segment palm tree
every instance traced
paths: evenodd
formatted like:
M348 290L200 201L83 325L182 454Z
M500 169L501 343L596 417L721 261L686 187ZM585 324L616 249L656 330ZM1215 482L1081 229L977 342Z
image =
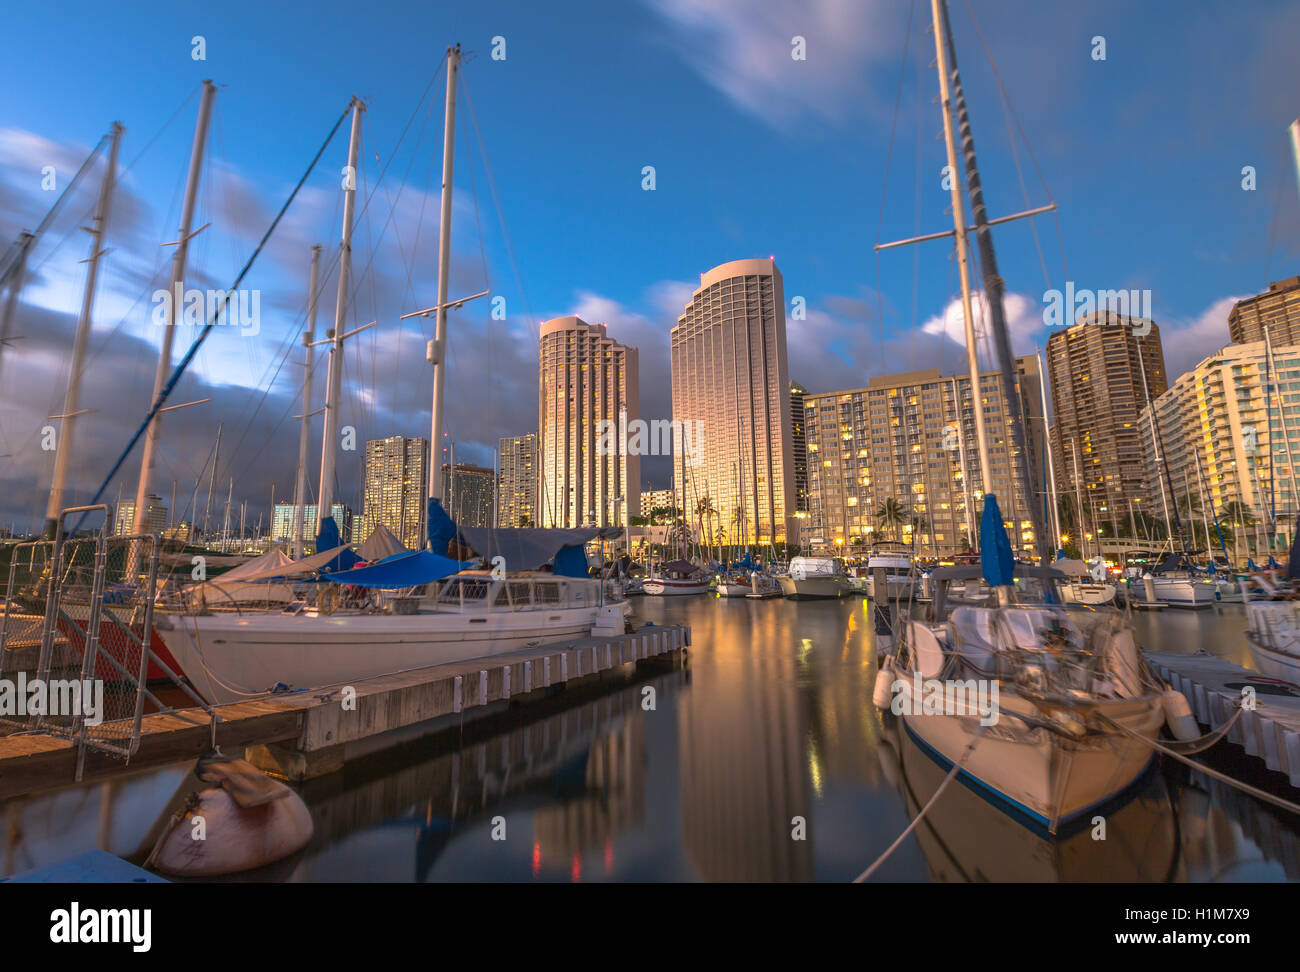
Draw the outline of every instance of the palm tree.
M907 508L896 499L891 497L881 503L876 512L876 519L879 526L888 531L892 531L897 540L897 530L907 520L908 512Z
M1220 511L1220 521L1231 528L1233 541L1234 559L1237 559L1238 538L1237 534L1238 528L1248 529L1255 524L1256 518L1249 508L1242 502L1234 500L1223 504ZM1247 542L1247 554L1251 553Z
M912 550L912 556L915 557L916 551L916 543L918 534L923 534L929 527L927 518L923 515L917 514L913 514L910 518Z
M705 520L711 522L717 514L710 497L706 496L698 501L695 512L700 530L701 539L705 539ZM711 556L713 543L711 525L708 530L708 552L707 556Z

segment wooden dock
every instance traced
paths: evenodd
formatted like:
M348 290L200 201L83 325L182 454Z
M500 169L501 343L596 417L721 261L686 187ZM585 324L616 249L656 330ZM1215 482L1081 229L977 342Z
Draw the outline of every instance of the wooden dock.
M1160 676L1185 695L1198 722L1212 729L1223 725L1235 712L1235 702L1241 699L1243 687L1250 686L1255 690L1256 709L1244 711L1227 736L1228 741L1240 746L1249 754L1262 760L1268 768L1286 775L1292 786L1300 789L1300 691L1287 683L1241 667L1206 653L1186 654L1148 651L1143 653Z
M689 627L648 625L628 635L589 638L343 684L279 694L217 707L216 743L226 752L244 750L247 758L276 775L296 781L331 773L352 760L402 741L503 712L512 705L546 697L568 685L598 679L627 665L650 666L672 659L691 643ZM67 784L74 776L77 748L69 740L39 733L0 736L0 798ZM206 712L194 707L175 714L155 714L144 717L139 749L130 761L132 766L167 763L199 756L210 747L212 734ZM84 779L103 777L123 769L123 761L91 749L86 755Z

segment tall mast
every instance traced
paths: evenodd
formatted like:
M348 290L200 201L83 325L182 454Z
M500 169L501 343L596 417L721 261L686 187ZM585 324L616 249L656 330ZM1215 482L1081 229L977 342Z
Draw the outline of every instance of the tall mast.
M1165 487L1168 470L1165 462L1155 415L1154 401L1150 397L1140 339L1135 336L1144 398L1146 404L1151 429L1153 448L1161 494L1162 505L1166 523L1167 535L1172 547L1173 539L1173 527L1171 522L1169 502ZM1182 543L1181 530L1181 520L1179 520L1179 542ZM1168 490L1172 494L1172 481Z
M214 451L213 462L209 477L209 483L205 505L205 512L203 522L203 539L205 543L208 535L211 501L215 483L215 476L219 462L220 445L223 427L223 423L219 422Z
M1072 441L1072 448L1071 452L1074 471L1074 477L1076 501L1076 514L1079 537L1079 542L1081 559L1086 559L1086 532L1084 520L1081 486L1081 480L1077 455L1079 443L1076 437Z
M951 34L946 0L932 0L936 30L936 47L940 46L940 32L946 42L947 62L940 61L946 75L950 73L952 81L952 95L960 126L966 176L980 257L981 271L992 323L993 336L1001 371L1003 394L1016 452L1014 475L1021 482L1040 555L1044 563L1049 563L1051 557L1042 510L1029 474L1025 416L1016 387L1015 370L1003 303L1004 285L998 270L977 163L972 130L957 64L956 49ZM945 135L949 142L949 162L953 176L954 208L958 205L960 194L954 149L951 143L949 95L944 88ZM958 243L964 244L963 231L958 228Z
M451 223L453 191L455 121L457 82L461 56L459 44L447 48L447 80L444 131L444 144L440 220L437 304L435 311L435 335L428 349L428 358L433 368L433 379L428 487L429 506L443 498L443 487L441 481L441 454L444 418L443 411L445 376L446 320L449 297L449 273L451 250ZM427 536L420 539L427 544Z
M356 96L352 100L352 113L348 160L344 190L344 211L338 275L338 286L334 326L327 336L331 343L328 365L328 375L323 428L321 475L318 493L318 536L325 519L332 516L334 483L339 431L339 409L342 387L343 354L348 305L350 289L352 240L361 124L362 102Z
M303 528L311 416L311 391L313 379L314 351L313 343L318 309L318 280L321 245L312 246L309 282L309 298L308 317L303 337L305 356L302 391L302 410L294 496L292 537L294 559L303 557Z
M44 536L54 540L59 514L63 508L67 476L79 403L80 387L97 281L99 259L104 251L102 244L115 182L118 151L123 127L115 122L112 127L109 156L97 203L92 225L88 230L92 238L87 276L69 370L69 377L62 412L60 416L61 425L56 444L55 466L47 509Z
M1050 511L1047 518L1053 532L1051 545L1055 546L1059 543L1060 527L1057 494L1058 488L1056 478L1052 442L1047 423L1047 402L1045 382L1044 361L1040 352L1036 356L1039 373L1040 395L1043 411L1043 439L1046 451L1051 501Z
M967 533L968 549L974 549L977 539L972 518L973 512L969 481L969 474L965 442L964 419L962 412L962 403L956 377L950 378L954 404L954 411L958 436L958 443L963 493L964 515Z
M172 350L174 334L180 314L180 296L183 291L189 242L194 234L191 230L212 104L217 88L211 81L204 81L194 137L178 236L174 255L167 303L168 319L161 336L162 340L150 405L157 401L172 371ZM132 532L142 534L153 469L155 462L163 411L159 410L151 419L145 435L135 501L135 517ZM134 573L139 547L133 543L128 576Z

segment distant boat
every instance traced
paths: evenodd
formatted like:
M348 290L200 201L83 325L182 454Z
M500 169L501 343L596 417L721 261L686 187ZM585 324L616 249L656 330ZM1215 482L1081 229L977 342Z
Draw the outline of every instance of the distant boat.
M852 593L851 584L839 558L824 558L797 556L791 559L788 573L779 576L778 580L782 594L789 599L827 599L838 598Z
M651 574L642 580L642 592L648 596L681 596L707 593L712 589L713 579L701 568L683 559L654 567Z

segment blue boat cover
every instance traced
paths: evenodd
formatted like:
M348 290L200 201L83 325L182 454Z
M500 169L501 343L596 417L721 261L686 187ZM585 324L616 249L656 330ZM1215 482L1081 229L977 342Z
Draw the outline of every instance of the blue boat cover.
M342 544L337 524L332 516L327 516L320 521L316 543L316 551L327 551L338 547ZM351 549L345 549L335 558L321 568L322 571L331 572L348 570L361 560Z
M370 588L391 590L408 588L437 581L472 566L472 562L462 562L426 551L413 551L391 556L369 566L326 574L328 580L338 583Z
M1287 568L1287 576L1292 579L1300 579L1300 516L1297 516L1294 531L1293 541L1290 549Z
M995 495L989 492L985 497L980 526L980 554L982 574L986 582L992 587L1005 586L1012 584L1014 560L1009 540Z
M555 554L553 571L556 575L571 577L587 577L590 573L589 567L583 545L568 545L563 547Z
M438 555L446 555L449 542L455 537L457 530L456 524L442 506L440 500L433 498L429 498L427 508L428 538L429 550Z

